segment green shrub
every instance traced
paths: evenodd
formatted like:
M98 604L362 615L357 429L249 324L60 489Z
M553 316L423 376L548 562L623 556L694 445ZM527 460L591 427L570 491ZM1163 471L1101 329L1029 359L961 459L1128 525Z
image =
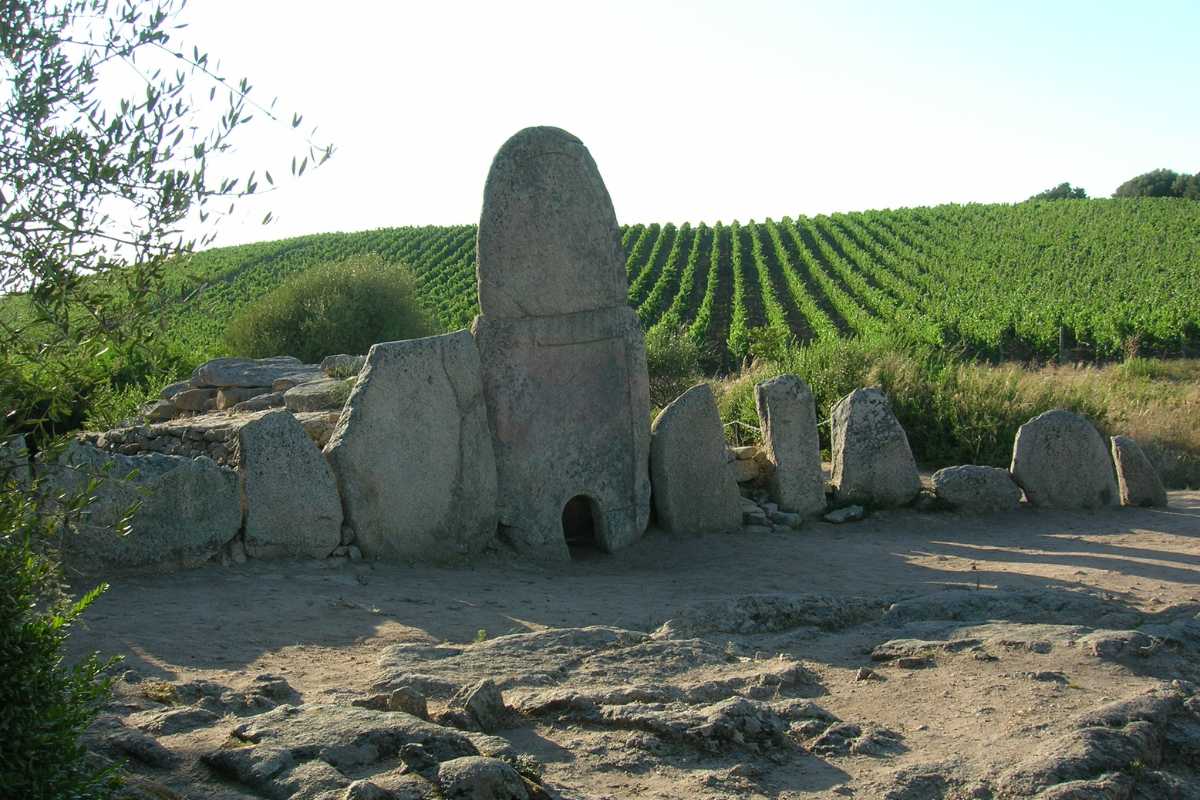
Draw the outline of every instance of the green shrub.
M700 346L688 336L685 329L679 329L666 325L656 325L648 331L645 338L651 407L657 409L664 407L702 379L701 364L702 351Z
M225 341L228 351L234 355L256 357L289 355L314 363L327 355L340 353L363 354L375 343L427 336L436 331L431 319L418 303L416 282L406 267L386 262L377 255L362 255L313 267L291 279L241 311L227 327Z
M34 493L9 481L0 490L0 782L4 796L40 800L111 797L117 782L115 768L95 764L78 741L108 696L109 682L103 675L106 666L93 655L70 667L62 663L69 627L106 587L101 585L76 602L69 601L60 591L61 576L55 560L46 549L54 526L42 512Z

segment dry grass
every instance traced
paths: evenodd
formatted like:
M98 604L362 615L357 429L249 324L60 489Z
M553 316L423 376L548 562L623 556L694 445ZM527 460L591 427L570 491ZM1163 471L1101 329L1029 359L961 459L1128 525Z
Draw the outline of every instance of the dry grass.
M1105 434L1126 434L1138 439L1170 488L1200 487L1200 360L1160 360L1136 358L1117 364L1031 367L1014 364L995 365L950 361L850 344L797 350L782 364L761 364L715 383L719 406L731 438L742 444L755 435L754 384L783 372L793 372L808 380L816 398L819 417L826 418L833 402L856 387L879 385L889 394L919 461L929 469L966 462L1006 467L1017 428L1033 416L1053 408L1067 408L1089 416ZM822 429L823 441L828 446L828 428Z

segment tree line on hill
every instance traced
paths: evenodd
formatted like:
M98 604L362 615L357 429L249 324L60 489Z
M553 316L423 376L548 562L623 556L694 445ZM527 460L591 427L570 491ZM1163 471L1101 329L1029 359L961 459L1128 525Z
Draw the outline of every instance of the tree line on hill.
M1193 175L1160 168L1137 176L1121 184L1113 193L1113 197L1175 197L1200 201L1200 172ZM1083 187L1073 186L1067 181L1032 196L1031 200L1087 199L1088 195Z

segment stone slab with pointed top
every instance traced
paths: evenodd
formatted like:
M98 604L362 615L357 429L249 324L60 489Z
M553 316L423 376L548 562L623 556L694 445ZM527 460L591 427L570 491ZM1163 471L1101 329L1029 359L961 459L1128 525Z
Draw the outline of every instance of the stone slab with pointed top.
M1137 441L1127 435L1111 436L1111 452L1116 471L1121 504L1125 506L1162 507L1167 506L1167 494L1159 476Z
M771 498L783 509L805 515L818 515L826 510L825 484L823 475L814 399L811 390L805 382L795 375L786 374L758 384L754 390L766 457L774 468L768 483Z
M832 482L839 504L854 503L878 507L901 506L913 500L921 490L920 477L904 430L893 413L887 396L877 388L855 389L833 408L831 440L832 460Z
M688 390L659 413L652 426L650 465L654 507L659 528L675 533L702 533L738 530L743 522L741 496L725 456L725 440L718 410L710 387L703 382Z

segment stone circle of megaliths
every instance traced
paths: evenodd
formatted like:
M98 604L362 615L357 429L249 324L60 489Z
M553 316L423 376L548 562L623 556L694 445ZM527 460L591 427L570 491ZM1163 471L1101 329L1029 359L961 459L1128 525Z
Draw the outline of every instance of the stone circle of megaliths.
M1120 435L1106 442L1087 419L1065 410L1046 411L1023 426L1016 437L1010 469L968 465L940 469L924 487L904 431L879 388L858 389L837 403L831 414L831 480L824 477L813 394L801 378L784 374L755 387L762 446L728 448L711 387L701 382L651 418L645 347L635 312L628 306L625 264L614 207L595 163L580 139L555 127L533 127L518 132L498 150L486 179L477 242L477 280L480 312L469 331L374 345L365 358L339 355L312 366L293 359L216 359L170 387L142 418L112 431L83 433L65 452L27 464L19 441L0 446L0 461L43 474L56 489L79 487L97 473L103 475L91 513L65 541L68 560L91 567L189 566L214 559L332 557L446 563L502 546L538 560L567 559L578 546L613 552L636 541L651 524L670 534L789 530L818 517L836 523L861 517L865 509L913 505L992 514L1030 506L1073 509L1166 504L1166 495L1151 462L1133 439ZM138 501L128 537L110 534L134 500Z

